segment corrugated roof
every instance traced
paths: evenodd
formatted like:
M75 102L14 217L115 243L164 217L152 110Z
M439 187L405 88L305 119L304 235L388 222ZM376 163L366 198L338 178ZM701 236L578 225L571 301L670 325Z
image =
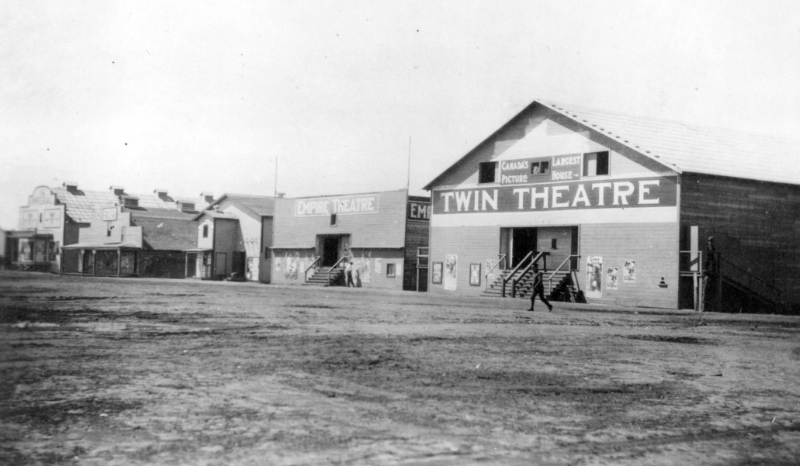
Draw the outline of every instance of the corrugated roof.
M190 217L186 218L167 218L155 216L141 215L138 211L136 214L132 213L131 218L131 224L142 227L142 237L144 245L155 250L184 250L197 247L197 225Z
M512 120L539 104L617 142L678 172L689 172L754 180L793 184L800 184L800 140L755 134L736 130L692 124L590 108L550 101L536 100L516 116ZM431 181L424 189L430 189L450 168Z
M274 211L275 201L274 197L236 194L227 194L227 193L210 205L212 206L219 203L226 198L237 203L253 212L257 215L270 217L274 215Z
M64 187L51 188L56 195L60 203L66 205L66 214L75 221L81 223L90 223L96 210L119 202L119 198L111 191L100 191L68 190ZM179 206L174 202L169 202L160 198L156 195L125 194L126 196L138 198L138 211L148 211L152 210L181 212ZM193 199L197 210L203 210L208 204L203 198L181 198L186 200Z
M537 102L646 156L680 172L689 172L781 183L800 184L800 142L771 136L748 133L736 130L710 127L594 109L579 106L542 101Z

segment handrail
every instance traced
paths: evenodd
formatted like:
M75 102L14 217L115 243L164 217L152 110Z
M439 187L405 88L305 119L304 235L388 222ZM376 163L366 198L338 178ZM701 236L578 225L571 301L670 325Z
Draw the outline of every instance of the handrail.
M486 286L487 289L489 285L488 281L488 277L492 272L495 268L497 268L501 261L505 260L505 259L507 255L505 254L498 254L498 262L493 265L487 272L484 276L485 280L484 279Z
M548 278L548 282L550 290L552 291L552 282L553 278L558 271L569 261L574 258L578 258L578 259L582 256L580 255L569 255L550 275ZM569 272L573 270L571 266Z
M311 268L315 266L316 263L320 260L322 256L316 256L309 266L304 270L304 279L307 283L308 280L307 273Z
M546 271L546 257L551 253L547 252L539 252L531 261L522 271L519 276L520 279L526 275L536 264L540 258L544 257L544 268ZM511 296L516 298L516 286L518 282L518 278L512 278L512 283Z
M524 263L535 251L530 251L518 264L513 270L504 277L502 281L502 288L501 293L502 297L505 297L505 288L507 283L510 279Z
M340 263L345 260L350 259L346 256L341 258L332 266L331 266L327 273L327 285L330 286L331 282L331 274L334 269L337 268Z
M748 308L752 303L754 289L753 288L753 279L761 283L772 292L777 294L776 304L780 305L783 304L782 297L783 291L775 285L766 281L757 275L745 269L726 259L718 252L713 252L717 257L717 272L719 276L718 286L721 287L722 279L727 278L722 275L720 266L724 261L726 269L729 266L735 269L747 278L747 286L741 280L732 279L728 273L727 280L737 283L741 286L747 288L748 296ZM704 268L705 262L703 258L705 251L679 251L679 254L697 254L696 260L688 262L690 266L697 265L696 270L681 270L680 273L691 273L702 276L705 271ZM718 306L721 305L721 288L717 293Z

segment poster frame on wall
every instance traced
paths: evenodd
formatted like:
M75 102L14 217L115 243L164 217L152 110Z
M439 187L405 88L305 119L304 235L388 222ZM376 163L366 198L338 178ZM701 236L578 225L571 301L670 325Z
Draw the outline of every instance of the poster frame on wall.
M433 284L442 284L443 280L443 262L432 262L432 271L431 275Z
M481 282L481 263L470 263L470 286L480 286Z

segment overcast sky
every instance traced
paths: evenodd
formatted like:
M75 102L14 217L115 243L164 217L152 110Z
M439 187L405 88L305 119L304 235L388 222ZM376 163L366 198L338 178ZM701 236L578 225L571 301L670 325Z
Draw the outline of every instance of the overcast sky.
M104 190L120 184L129 192L143 194L163 187L175 196L197 196L201 192L272 195L275 190L275 161L278 157L277 190L293 197L405 188L410 137L412 193L423 194L422 187L536 98L651 116L797 138L800 129L800 1L782 1L374 1L168 1L107 1L53 2L5 0L0 15L0 228L17 229L19 209L37 185L58 186L65 180L76 181L83 190Z

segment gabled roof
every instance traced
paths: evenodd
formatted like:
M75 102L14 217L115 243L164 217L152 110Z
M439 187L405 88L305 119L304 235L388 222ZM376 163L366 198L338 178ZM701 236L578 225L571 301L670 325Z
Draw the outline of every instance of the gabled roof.
M69 190L63 186L51 188L60 203L66 205L66 214L73 220L80 223L90 223L96 210L119 202L119 197L111 191L88 191L77 189ZM123 193L128 198L138 199L137 211L146 211L155 210L180 212L179 206L174 202L170 202L152 194L148 195ZM208 202L198 197L195 201L195 208L199 210L205 208Z
M142 227L142 235L143 245L147 248L155 250L161 250L180 251L196 247L197 239L197 226L190 216L182 218L171 218L147 215L134 215L132 212L131 221L133 225Z
M272 217L274 214L275 198L268 196L245 195L239 194L230 194L226 193L209 205L208 208L210 208L221 203L223 200L227 199L250 211L257 216L268 217Z
M212 210L206 210L198 213L193 216L192 220L196 221L205 215L213 218L220 218L224 219L239 220L235 215L223 212Z
M689 172L779 183L800 184L800 140L792 140L728 129L710 127L594 109L573 105L537 100L512 119L540 105L564 116L594 132L604 135L620 144L677 172ZM424 188L429 189L447 170Z

